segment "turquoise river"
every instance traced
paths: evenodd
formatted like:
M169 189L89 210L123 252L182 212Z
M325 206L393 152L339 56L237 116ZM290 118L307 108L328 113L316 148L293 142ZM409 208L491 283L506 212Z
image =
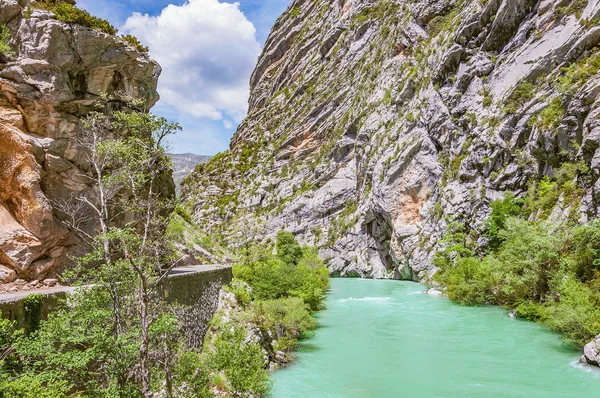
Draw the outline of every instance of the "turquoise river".
M273 372L272 398L384 398L388 397L501 398L555 398L600 398L600 371L578 364L579 353L564 345L558 336L534 323L509 318L505 309L493 307L462 307L454 304L446 298L424 294L424 286L408 282L347 279L333 279L327 301L327 309L318 314L319 328L313 337L301 343L295 362L287 368Z

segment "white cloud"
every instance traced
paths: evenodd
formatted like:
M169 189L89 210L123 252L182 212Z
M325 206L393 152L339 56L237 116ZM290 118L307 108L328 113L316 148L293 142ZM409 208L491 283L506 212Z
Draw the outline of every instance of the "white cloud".
M239 9L239 3L222 3L217 0L190 0L181 6L169 5L157 17L135 13L128 18L122 30L126 33L136 35L142 43L149 47L151 56L159 62L164 69L159 82L159 91L161 95L161 103L169 105L183 114L198 118L209 118L215 120L222 120L226 117L240 122L247 110L248 88L249 79L261 49L256 39L256 31L254 26Z

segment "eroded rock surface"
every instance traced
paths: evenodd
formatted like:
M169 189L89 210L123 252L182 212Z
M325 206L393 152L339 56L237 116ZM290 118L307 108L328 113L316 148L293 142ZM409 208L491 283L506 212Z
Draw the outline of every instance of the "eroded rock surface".
M54 204L83 190L95 189L86 175L87 168L84 154L74 139L75 132L79 127L79 118L89 112L108 93L118 104L119 98L142 99L151 107L158 99L156 88L160 67L155 62L117 38L86 27L60 22L48 11L28 10L30 1L2 0L0 7L0 24L6 24L11 32L14 54L0 58L0 277L3 282L10 282L18 277L25 279L40 279L52 274L69 262L69 255L81 252L82 246L75 236L62 227Z
M490 212L489 203L511 191L522 197L532 182L554 177L562 164L583 162L592 169L588 177L574 181L583 192L573 201L559 200L551 217L584 221L597 216L600 184L600 55L597 48L600 37L600 0L581 1L443 0L348 0L318 1L296 0L275 24L251 80L251 93L248 116L232 139L231 150L200 166L184 183L183 198L193 210L194 218L209 231L218 231L231 244L271 238L282 228L293 232L306 243L318 245L333 274L418 280L435 271L431 261L441 238L453 222L464 223L485 244L481 231Z
M581 359L581 362L587 364L596 366L600 366L600 334L591 342L587 344L584 348L584 354Z

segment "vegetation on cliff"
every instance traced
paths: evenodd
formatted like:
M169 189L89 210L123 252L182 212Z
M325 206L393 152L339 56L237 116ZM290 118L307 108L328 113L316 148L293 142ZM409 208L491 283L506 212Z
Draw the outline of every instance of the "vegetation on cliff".
M62 22L76 24L88 27L102 32L112 36L116 35L119 31L109 21L92 15L86 11L77 7L75 0L36 0L30 5L34 8L46 10L53 12L56 18ZM139 39L132 35L124 35L120 37L122 41L127 43L135 48L142 54L147 54L149 49L140 42ZM28 10L26 15L30 15L31 10ZM0 52L2 52L1 47Z
M103 32L110 35L114 35L117 33L117 29L106 20L94 16L86 11L76 7L74 0L38 0L32 3L32 7L52 11L55 15L57 19L63 22L78 24L102 31Z
M10 31L6 25L1 25L0 28L0 55L5 55L14 53L14 51L10 43L11 39L11 36Z

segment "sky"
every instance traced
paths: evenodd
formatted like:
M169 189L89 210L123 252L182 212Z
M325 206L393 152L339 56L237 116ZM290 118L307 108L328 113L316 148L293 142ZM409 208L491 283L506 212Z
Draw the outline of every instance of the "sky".
M161 99L152 110L156 114L180 123L184 130L171 138L169 151L176 153L189 152L204 155L213 155L228 148L230 139L239 124L245 116L249 91L249 79L272 25L293 0L187 0L78 0L77 5L94 15L108 20L124 34L132 34L150 49L150 56L159 62L163 68L158 87Z

